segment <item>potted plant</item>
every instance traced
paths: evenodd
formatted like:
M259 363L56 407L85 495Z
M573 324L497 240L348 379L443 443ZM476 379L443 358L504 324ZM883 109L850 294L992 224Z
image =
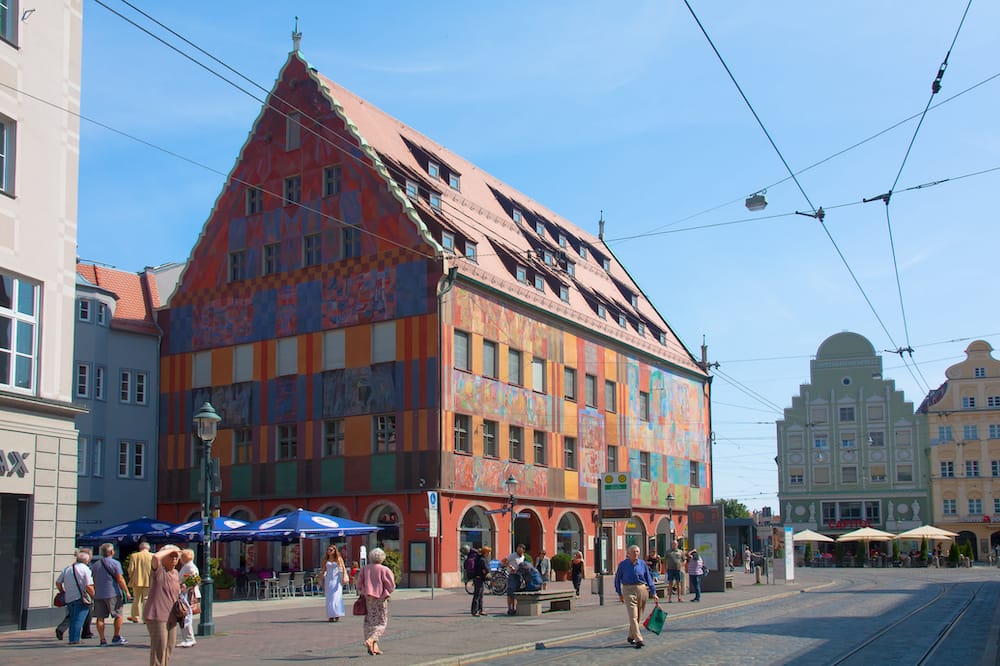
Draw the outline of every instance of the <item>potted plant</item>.
M210 569L213 582L214 598L219 601L232 600L236 583L236 578L232 573L221 567L222 562L220 558L210 558Z
M556 553L551 559L551 567L555 574L555 581L563 581L568 580L571 568L572 559L568 553Z
M806 543L804 554L803 564L806 566L811 566L813 557L812 543Z

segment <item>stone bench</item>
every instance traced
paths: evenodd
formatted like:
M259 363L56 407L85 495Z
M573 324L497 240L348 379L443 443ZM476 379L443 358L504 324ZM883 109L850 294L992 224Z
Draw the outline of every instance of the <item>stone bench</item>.
M541 604L549 601L549 611L555 611L560 610L569 611L575 594L574 590L552 591L518 592L514 594L517 603L515 612L519 616L537 616L541 614Z
M656 580L655 586L656 592L656 596L660 598L665 598L667 590L667 583L666 579ZM650 594L650 598L652 598L652 594Z

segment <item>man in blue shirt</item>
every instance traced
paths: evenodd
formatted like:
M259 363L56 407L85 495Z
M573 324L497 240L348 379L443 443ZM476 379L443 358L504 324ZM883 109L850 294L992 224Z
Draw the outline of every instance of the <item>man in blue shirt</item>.
M124 645L128 642L120 635L124 617L123 612L123 603L129 600L130 594L123 576L122 564L114 556L115 552L114 545L106 542L100 549L101 557L91 563L95 588L95 592L92 613L95 618L101 646L107 646L105 630L105 620L109 615L113 620L114 634L110 645Z
M618 565L614 581L616 591L619 597L619 601L625 604L629 620L628 642L638 649L644 646L639 627L645 607L647 599L650 593L658 606L658 601L654 580L646 562L640 558L640 547L632 544L627 551L627 558Z

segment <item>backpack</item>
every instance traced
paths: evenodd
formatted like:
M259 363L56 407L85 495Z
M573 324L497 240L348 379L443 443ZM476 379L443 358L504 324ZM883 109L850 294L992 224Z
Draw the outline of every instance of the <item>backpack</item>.
M476 563L479 558L479 555L477 551L471 551L467 556L464 563L464 571L467 578L471 578L475 575Z
M524 588L525 591L536 591L541 590L543 583L542 577L539 571L533 567L532 567L526 578Z

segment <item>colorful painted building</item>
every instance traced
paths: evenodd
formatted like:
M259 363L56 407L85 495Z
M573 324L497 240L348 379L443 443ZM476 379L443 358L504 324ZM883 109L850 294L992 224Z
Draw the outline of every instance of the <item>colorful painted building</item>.
M684 535L687 505L711 503L710 382L704 370L598 236L590 234L324 77L295 48L284 65L193 250L168 309L162 311L159 518L178 521L199 514L200 446L193 434L192 413L208 399L224 418L212 452L222 460L221 513L256 520L302 507L383 526L378 536L346 543L355 560L361 544L400 551L405 583L424 586L434 571L439 586L459 583L462 545L489 544L502 557L515 539L534 553L582 550L593 563L598 474L608 469L632 472L634 511L630 520L607 525L613 558L622 556L623 545L669 534L667 496L672 493L677 534ZM303 553L296 545L230 546L230 566L297 569L317 567L322 543L307 543ZM440 536L430 562L428 490L440 492ZM516 518L511 525L509 478L513 477Z

